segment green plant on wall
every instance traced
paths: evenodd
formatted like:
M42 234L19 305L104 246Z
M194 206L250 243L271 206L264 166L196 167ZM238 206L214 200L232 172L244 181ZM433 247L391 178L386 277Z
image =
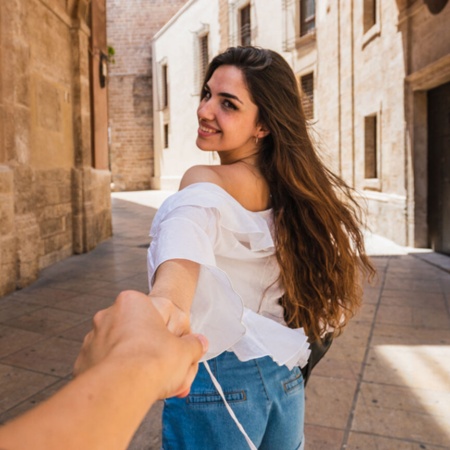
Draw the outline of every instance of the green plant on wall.
M110 46L108 46L107 49L107 54L108 62L114 64L115 62L115 57L114 59L115 54L115 50L114 47Z

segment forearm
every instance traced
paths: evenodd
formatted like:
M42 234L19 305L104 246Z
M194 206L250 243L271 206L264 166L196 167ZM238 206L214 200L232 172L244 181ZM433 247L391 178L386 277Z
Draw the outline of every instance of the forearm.
M149 296L154 300L154 304L157 308L171 331L179 335L189 331L189 315L197 284L200 269L200 265L194 262L187 260L170 260L165 262L158 268L152 288ZM188 322L180 325L179 322L184 320Z
M150 365L131 365L125 361L111 362L107 361L80 375L47 401L0 429L0 449L15 450L62 450L96 449L121 450L126 449L134 433L150 407L158 396L157 388L161 380L153 379ZM157 367L153 367L153 373L157 372Z

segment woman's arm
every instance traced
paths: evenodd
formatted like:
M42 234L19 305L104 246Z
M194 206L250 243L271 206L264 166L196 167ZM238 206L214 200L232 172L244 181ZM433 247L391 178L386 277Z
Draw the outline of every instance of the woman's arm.
M191 335L179 338L168 332L162 319L145 294L129 291L120 295L113 306L96 314L94 321L94 329L86 337L75 367L77 377L48 400L32 410L0 428L0 449L11 450L77 450L81 449L98 450L125 450L133 435L152 403L156 400L186 392L192 382L197 370L197 363L206 349L206 341Z
M190 310L196 288L199 275L200 265L194 262L188 260L174 259L165 262L158 267L150 294L153 303L163 318L169 330L176 335L180 336L190 332Z

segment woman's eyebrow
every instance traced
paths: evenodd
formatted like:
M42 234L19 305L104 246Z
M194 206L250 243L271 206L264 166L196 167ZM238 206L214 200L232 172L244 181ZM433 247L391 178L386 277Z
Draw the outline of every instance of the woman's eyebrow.
M217 95L227 98L233 99L243 104L243 102L236 96L232 94L225 92L219 92ZM207 83L206 85L205 83L204 89L208 91L209 92L211 92L211 90Z
M224 92L220 92L222 93L218 93L218 95L223 97L233 99L243 104L243 102L236 96L232 94Z

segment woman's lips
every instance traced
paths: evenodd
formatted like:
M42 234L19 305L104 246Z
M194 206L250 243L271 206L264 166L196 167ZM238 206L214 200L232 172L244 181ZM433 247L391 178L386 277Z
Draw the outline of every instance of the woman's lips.
M211 136L220 132L216 129L200 124L198 130L198 132L199 136L206 137Z

